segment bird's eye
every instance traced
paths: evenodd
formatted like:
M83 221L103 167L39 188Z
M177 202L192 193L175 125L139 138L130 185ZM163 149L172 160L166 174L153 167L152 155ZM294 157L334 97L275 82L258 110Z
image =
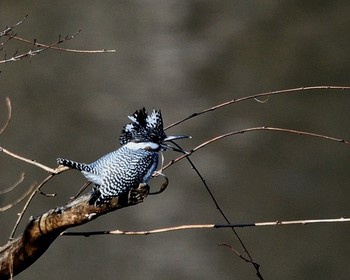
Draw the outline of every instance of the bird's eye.
M152 134L151 133L150 138L152 142L157 142L158 140L158 138L156 134Z

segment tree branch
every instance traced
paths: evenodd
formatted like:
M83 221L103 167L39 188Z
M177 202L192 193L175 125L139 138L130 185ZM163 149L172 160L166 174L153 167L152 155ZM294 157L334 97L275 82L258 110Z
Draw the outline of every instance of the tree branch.
M325 90L342 90L340 91L350 90L350 86L337 86L325 85L323 86L317 86L301 87L274 91L256 94L239 98L235 98L231 100L222 103L206 109L199 112L194 113L187 117L172 124L167 126L164 130L166 130L170 128L186 121L193 118L206 113L211 112L226 106L245 101L253 99L261 103L266 103L266 101L260 101L259 98L264 97L268 98L271 96L285 94L296 94L301 93L306 91Z
M171 227L155 229L151 230L135 231L125 231L121 230L101 231L79 232L64 232L60 235L67 236L82 236L87 237L95 235L104 235L108 234L113 235L146 235L163 233L175 231L186 230L210 229L227 228L233 228L256 227L271 226L294 225L303 225L323 223L333 223L350 222L350 218L340 217L342 218L328 219L299 220L287 221L281 221L261 222L251 223L229 224L201 224L183 225Z
M93 194L92 192L78 198L64 206L52 209L40 216L31 218L22 235L0 248L0 280L11 278L26 269L38 259L64 230L84 224L93 220L100 216L119 209L141 203L147 196L149 192L149 186L146 184L140 184L138 188L113 199L109 202L99 207L88 204Z
M61 172L69 169L70 168L53 169L49 167L37 162L34 160L23 157L16 154L0 146L0 152L2 152L12 157L25 162L36 166L52 174L57 174Z
M17 51L13 54L11 58L7 59L0 60L0 64L8 63L11 62L15 62L27 57L33 57L46 50L54 47L65 42L73 39L78 35L80 31L78 31L78 32L70 36L66 35L63 39L59 35L59 39L54 43L50 45L45 45L42 48L34 50L34 48L36 45L36 40L33 41L33 47L28 51L20 54L16 54L18 53ZM15 35L11 35L11 40L14 36Z
M350 145L350 141L342 138L338 138L325 135L319 134L303 131L284 128L273 127L265 126L261 126L259 127L253 127L226 133L215 137L209 140L202 143L191 150L185 154L182 155L177 158L172 160L164 166L162 167L164 171L172 165L181 160L191 155L195 152L205 147L210 144L222 139L228 137L235 135L242 134L249 132L265 130L263 131L275 131L284 133L295 134L301 136L306 136L318 138L336 142L343 144Z

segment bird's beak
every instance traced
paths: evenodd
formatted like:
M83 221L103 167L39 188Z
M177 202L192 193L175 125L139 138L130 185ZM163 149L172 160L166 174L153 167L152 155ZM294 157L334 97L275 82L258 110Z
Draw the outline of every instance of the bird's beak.
M172 141L180 139L189 138L193 138L190 136L181 135L179 136L167 136L163 141L163 142Z
M190 136L186 136L180 135L182 136L168 136L164 139L162 144L161 145L161 146L163 150L170 149L174 151L180 152L185 154L188 153L180 148L175 147L165 143L163 142L171 142L176 145L173 141L175 140L187 138L193 138Z

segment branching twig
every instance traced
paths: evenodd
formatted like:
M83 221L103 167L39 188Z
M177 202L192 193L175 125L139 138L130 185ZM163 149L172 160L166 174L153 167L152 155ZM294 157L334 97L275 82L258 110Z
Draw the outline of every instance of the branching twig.
M12 230L10 235L9 240L12 240L17 229L26 211L35 195L40 191L41 187L43 187L49 180L53 178L55 174L50 174L48 177L43 180L40 184L31 188L32 191L22 210L18 215L17 221L16 222ZM35 187L35 189L33 188Z
M27 14L22 20L18 22L14 25L6 28L1 32L0 33L0 37L8 35L14 28L20 25L25 21L28 16Z
M185 156L187 160L193 169L197 174L205 187L211 198L216 208L220 213L222 217L223 217L227 224L230 224L230 221L227 216L223 210L220 206L206 181L194 164L191 159L190 160L189 154L185 154ZM248 258L245 257L236 250L232 248L240 258L241 258L245 261L251 263L254 267L256 271L256 273L259 278L259 279L263 280L263 278L259 270L260 269L260 265L256 262L253 259L252 255L234 227L231 228L236 238L246 254ZM177 146L178 148L182 149L177 143L173 142L173 144Z
M310 136L338 142L346 144L350 144L350 142L343 139L336 138L324 135L313 133L295 130L288 129L263 126L264 127L260 127L250 128L242 130L236 131L221 135L205 142L201 144L193 149L188 153L181 156L176 159L171 161L163 167L163 170L167 168L176 162L186 157L203 182L213 201L217 208L228 224L230 223L227 217L222 210L204 179L198 171L194 166L192 162L189 158L189 155L206 146L223 138L238 134L242 134L247 132L261 130L266 130L282 132L290 133L300 135ZM264 279L260 272L260 265L254 261L250 253L242 240L236 231L235 227L231 227L236 237L240 243L243 249L247 256L247 258L231 247L238 257L239 257L245 261L251 263L254 267L256 271L256 274L259 279Z
M44 44L25 39L17 36L13 36L12 38L19 41L33 45L40 47L44 47L44 48L56 50L61 51L79 53L89 53L93 54L98 53L109 53L116 52L116 50L112 49L91 50L85 50L73 49L63 48L52 46L51 46Z
M20 54L17 55L16 53L10 58L8 59L0 60L0 64L18 61L26 57L31 57L37 55L42 52L46 50L54 47L69 40L73 39L78 35L80 31L78 31L78 32L70 36L66 35L64 39L61 38L61 36L59 36L59 40L54 43L50 45L46 45L43 48L35 50L33 48L31 49L27 52ZM34 42L30 42L33 44L34 47L36 43L36 40L32 41Z
M29 159L22 156L20 156L2 147L0 147L0 152L2 152L12 157L20 160L25 162L36 166L44 170L53 174L58 174L59 170L55 169L53 169L49 167L37 162L34 160ZM68 169L67 167L66 169Z
M199 112L194 113L187 117L168 126L164 129L166 130L170 128L186 121L197 116L210 112L215 111L215 110L232 104L237 103L248 100L255 99L255 100L261 97L268 97L270 96L283 94L290 93L299 93L304 91L325 90L350 90L350 86L329 86L325 85L327 86L318 86L302 87L283 90L274 91L263 93L253 95L239 98L236 98L209 108Z
M20 60L26 57L30 57L35 56L42 52L46 50L46 48L42 48L44 49L32 50L32 49L25 53L24 53L17 55L17 51L11 58L7 59L0 60L0 64L8 63L11 62L15 62Z
M59 35L59 39L54 43L50 45L36 42L36 39L32 40L25 39L16 35L13 31L14 28L23 23L27 16L21 20L21 21L14 25L10 27L4 28L6 29L0 32L0 38L6 37L6 41L2 40L0 44L0 51L4 50L4 45L9 41L13 39L23 43L31 44L32 48L26 52L18 54L18 50L8 59L5 51L4 59L0 60L0 64L8 63L11 62L15 62L27 57L33 57L46 50L51 49L59 51L88 54L107 53L116 52L116 50L109 49L91 50L85 50L73 49L57 47L57 45L61 44L76 37L80 32L80 30L72 36L66 36L62 39L61 35ZM39 49L34 49L35 47L39 47Z
M259 268L260 270L260 265L258 263L251 261L253 260L248 259L238 252L233 246L226 243L221 243L217 245L220 246L225 246L230 248L232 252L234 252L238 257L242 259L246 262L253 263L254 267L256 267L257 274L258 272L260 276Z
M288 133L300 135L309 136L319 138L349 145L350 141L343 139L320 134L313 133L302 131L283 128L270 127L266 126L262 126L260 127L256 127L244 129L227 133L213 138L207 141L202 143L196 147L194 148L185 155L182 155L175 159L170 161L168 164L163 167L164 170L180 160L184 159L186 156L190 155L199 150L212 143L227 137L239 134L243 134L247 132L258 131L263 130L283 132Z
M68 170L70 168L63 166L59 166L59 167L55 169L56 173L52 173L47 177L39 184L36 187L35 184L31 190L32 191L22 210L18 215L18 217L13 229L12 230L12 231L9 238L10 240L13 239L15 232L24 215L24 214L29 206L35 195L39 193L40 194L44 194L41 192L41 188L50 180L56 175L59 174L64 171ZM53 195L46 195L47 197L51 196L55 196Z
M186 230L210 229L231 228L259 227L270 226L296 225L303 225L325 223L333 223L350 222L350 218L340 217L342 218L328 219L299 220L285 221L280 221L262 222L250 223L228 224L205 224L185 225L170 227L149 230L137 231L125 231L121 230L101 231L75 232L64 232L60 235L67 236L85 236L85 237L97 235L104 235L108 234L113 235L146 235L163 233L175 231Z
M217 208L228 224L230 223L228 219L218 204L210 189L207 185L203 177L202 177L189 158L189 155L205 146L218 140L232 135L245 133L245 132L257 130L270 130L283 132L294 133L300 135L305 135L309 136L316 137L348 144L350 142L340 139L323 135L295 130L279 128L263 127L258 128L252 128L233 132L222 135L214 138L198 146L190 151L190 153L181 156L175 160L171 161L167 165L162 168L165 169L173 164L178 161L186 157L203 182L213 201ZM350 89L350 87L328 86L315 86L313 87L303 87L291 89L270 92L253 95L236 99L231 100L212 107L197 113L195 113L186 118L172 124L165 128L165 130L177 125L190 119L205 113L210 112L223 107L236 103L248 100L253 99L260 103L266 103L270 96L287 93L295 93L303 91L307 91L323 89L335 89L340 90ZM248 259L241 255L239 252L232 248L233 251L241 258L248 262L252 263L257 273L258 278L263 279L263 278L259 271L260 265L253 260L243 241L232 226L232 230L242 246L248 257ZM259 98L266 97L266 100L261 101Z

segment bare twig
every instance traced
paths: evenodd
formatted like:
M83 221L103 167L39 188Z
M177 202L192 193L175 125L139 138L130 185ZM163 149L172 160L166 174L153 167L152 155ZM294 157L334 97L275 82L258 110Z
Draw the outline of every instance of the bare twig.
M238 257L242 259L246 262L253 263L254 265L255 268L256 266L257 273L261 273L259 271L260 266L259 264L252 261L253 260L248 259L238 252L233 246L226 243L221 243L217 245L220 246L225 246L230 248L232 252L234 252Z
M309 136L336 142L341 143L348 145L350 144L350 141L343 139L320 134L313 133L302 131L283 128L270 127L266 126L262 126L260 127L256 127L230 132L213 138L207 141L202 143L196 147L194 148L185 155L182 155L175 159L170 161L168 164L163 167L163 169L165 169L169 167L180 160L181 160L187 156L192 154L197 151L212 143L227 137L239 134L243 134L247 132L257 131L264 130L282 132L300 135Z
M0 64L12 62L18 61L26 57L31 57L37 55L42 52L46 50L44 47L43 49L33 50L29 50L28 52L17 55L17 51L11 58L8 59L0 60Z
M23 217L31 202L34 197L47 182L55 176L55 174L51 174L46 178L41 182L41 183L36 186L34 185L35 186L31 188L31 193L22 210L18 215L17 221L16 222L13 228L9 237L9 240L12 240L17 229ZM33 188L35 187L35 189Z
M37 162L34 160L29 159L22 156L20 156L2 147L0 147L0 152L2 152L12 157L20 160L25 162L36 166L44 170L53 174L58 174L59 170L57 169L53 169L47 166ZM68 169L67 167L66 171Z
M80 33L80 30L72 36L68 36L68 35L63 38L59 34L59 39L54 43L50 45L48 44L39 43L35 40L29 40L18 36L13 32L13 28L23 23L27 16L25 18L13 26L7 28L0 33L0 37L6 37L6 41L1 42L0 47L0 51L4 49L5 44L12 39L14 39L20 42L29 44L32 46L31 49L26 52L18 54L18 50L9 58L7 58L6 51L4 59L0 60L0 64L8 63L11 62L15 62L27 57L33 57L46 50L51 49L59 51L78 53L88 54L105 53L109 53L116 52L116 50L105 49L95 50L87 50L73 49L57 47L58 45L74 38ZM34 49L35 47L39 47L39 49Z
M327 86L318 86L302 87L283 90L274 91L263 93L253 95L239 98L236 98L226 102L217 105L201 111L199 112L194 113L187 117L168 126L164 129L166 130L170 128L186 121L197 116L210 112L215 111L215 110L226 106L244 101L253 99L258 100L262 97L268 97L270 96L291 93L300 93L305 91L324 90L350 90L350 86L331 86L325 85Z
M5 122L3 126L3 127L0 128L0 134L1 134L5 131L9 124L11 119L12 114L12 110L11 101L9 97L6 97L5 102L6 102L7 110L7 117Z
M28 163L36 166L46 171L51 173L48 177L43 180L39 185L38 184L33 192L34 187L30 189L31 193L21 212L19 213L18 218L10 235L9 240L13 239L16 230L23 217L23 216L30 204L32 200L37 193L42 193L41 188L51 179L56 175L61 173L64 171L69 170L69 167L61 166L60 166L55 169L53 169L47 166L30 159L20 156L3 148L4 147L0 147L0 152L3 152L8 155L15 158ZM21 196L21 200L25 198L30 192L22 197ZM45 195L48 196L55 196L53 195Z
M150 194L148 195L157 195L163 192L164 192L167 187L169 183L169 180L163 173L159 172L157 174L158 177L159 175L163 177L165 181L163 182L158 191L148 193Z
M60 235L67 236L85 236L85 237L97 235L104 235L108 234L113 235L146 235L163 233L175 231L186 230L210 229L231 228L259 227L270 226L296 225L320 224L321 223L335 223L350 222L350 218L340 217L342 218L328 219L321 219L303 220L281 221L262 222L250 223L228 224L205 224L185 225L170 227L139 231L125 231L121 230L101 231L75 232L64 232Z
M55 46L65 42L69 40L73 39L78 35L80 31L78 31L78 32L70 36L65 36L62 40L61 36L59 36L59 40L54 43L50 45L46 45L43 48L35 50L33 48L31 49L27 52L20 54L17 55L17 51L11 58L8 59L0 60L0 64L18 61L26 57L31 57L37 55L42 52ZM32 47L34 47L36 43L36 40L30 43L34 46Z
M23 19L16 23L16 24L6 28L1 32L0 33L0 37L5 36L10 32L16 27L20 25L25 21L28 16L27 14Z
M227 224L231 224L230 221L227 216L223 210L220 206L210 188L206 181L202 175L192 161L189 156L189 154L185 154L185 156L187 160L202 182L210 196L216 208L220 213L222 217L223 217ZM254 261L252 255L234 227L231 228L236 238L246 254L248 258L245 257L236 250L232 248L236 253L238 257L242 258L245 261L251 263L254 267L256 271L257 276L261 279L263 279L263 278L259 270L260 269L260 265ZM173 142L171 142L179 148L182 149L177 143Z
M20 177L15 184L14 184L10 187L7 188L3 190L0 190L0 195L2 195L11 191L16 188L19 184L23 182L25 173L23 171L20 175Z
M73 49L63 48L52 46L51 46L44 44L25 39L17 36L13 36L14 39L19 41L34 45L40 47L44 47L44 48L56 50L61 51L79 53L89 53L93 54L98 53L109 53L116 52L116 50L112 49L91 50L85 50Z
M162 228L150 230L136 231L110 230L112 231L97 231L75 232L70 232L64 231L66 232L61 233L61 235L66 236L83 236L87 237L97 235L104 235L108 234L113 235L146 235L163 233L168 232L184 230L205 229L211 229L215 227L215 224L203 224L199 225L184 225L172 227Z
M218 204L210 189L206 183L204 179L199 173L189 158L189 155L205 146L218 140L232 135L244 133L249 131L260 130L271 130L283 132L294 133L300 135L304 135L323 138L329 140L340 142L347 144L350 143L345 140L327 136L318 134L294 130L288 129L275 128L265 127L260 127L258 128L252 128L239 131L233 132L216 137L204 143L193 149L190 153L183 155L176 159L172 161L167 165L163 167L165 169L177 161L182 159L186 157L203 182L213 201L217 208L228 224L230 223L228 219ZM335 89L340 90L350 89L350 87L326 86L317 86L313 87L304 87L264 93L249 96L231 100L212 107L197 113L195 113L184 119L174 123L167 127L166 130L190 119L205 113L210 112L223 107L236 103L252 99L260 103L266 103L270 96L279 94L288 93L298 93L296 92L324 89ZM243 242L233 227L232 229L233 231L247 255L248 259L244 257L236 251L237 255L246 261L252 263L256 269L257 275L260 279L264 279L263 278L259 271L260 265L254 262L249 252L245 246ZM261 98L265 97L266 99L262 101Z
M0 212L5 211L13 207L19 203L32 192L35 186L35 184L33 184L23 195L13 202L5 206L0 208Z
M190 154L214 142L227 137L238 134L243 134L247 132L258 131L263 130L274 131L283 132L300 135L315 137L323 139L337 142L342 143L349 145L350 143L350 142L340 138L337 138L325 135L313 133L302 131L283 128L270 127L266 126L263 126L259 127L255 127L231 132L218 136L207 141L199 145L193 149L189 152Z
M84 184L79 190L72 198L71 196L71 200L70 202L74 200L84 192L91 183L91 182L88 181L84 183Z
M9 238L10 240L13 239L15 232L18 227L18 226L22 219L24 214L29 206L35 195L39 193L40 194L44 194L45 196L49 197L56 196L54 195L45 195L46 194L42 193L41 188L50 180L56 175L59 174L64 171L69 170L69 167L61 166L60 166L54 170L56 172L53 172L47 177L39 184L35 187L35 189L31 188L32 192L29 197L24 206L22 210L18 215L18 218L11 233Z
M3 47L6 43L10 41L14 35L11 33L6 36L6 40L2 41L0 44L0 51L3 51L4 48ZM5 53L5 57L6 59L6 55Z
M193 149L188 153L181 156L176 159L171 161L163 167L164 170L176 162L186 157L189 161L191 165L197 173L201 179L210 195L213 201L217 208L228 224L230 224L228 219L219 205L216 200L210 189L203 178L193 164L189 158L189 155L206 146L210 144L226 137L238 134L242 134L246 132L261 130L266 130L282 132L315 137L346 144L350 144L350 142L343 139L328 136L319 134L301 131L288 129L263 126L264 127L260 127L250 128L242 130L236 131L221 135L205 142L201 144ZM236 254L239 257L245 261L251 263L254 267L256 271L256 274L259 279L264 279L260 272L260 265L254 261L250 253L242 240L236 231L235 227L231 227L236 237L239 241L242 247L248 258L245 257L232 247L231 248Z

